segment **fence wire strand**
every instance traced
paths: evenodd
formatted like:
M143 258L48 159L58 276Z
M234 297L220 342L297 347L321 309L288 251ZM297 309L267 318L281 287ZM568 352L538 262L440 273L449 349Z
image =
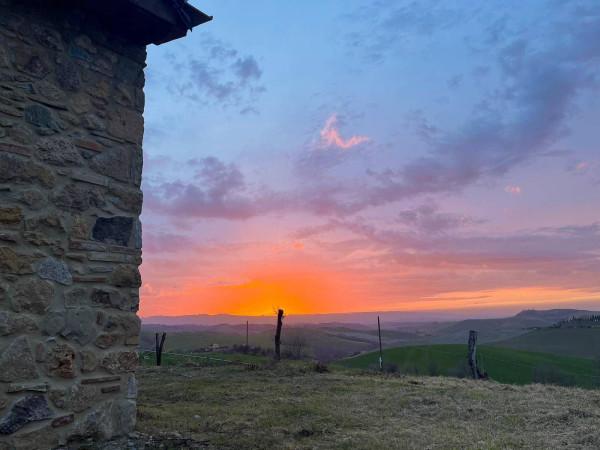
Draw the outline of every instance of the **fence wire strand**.
M207 356L192 354L191 353L187 354L176 353L168 352L162 352L163 356L167 355L174 356L189 358L203 359L207 360L218 361L233 364L238 364L248 366L255 366L255 364L241 361L237 361ZM141 353L149 353L153 355L157 355L155 350L142 350Z

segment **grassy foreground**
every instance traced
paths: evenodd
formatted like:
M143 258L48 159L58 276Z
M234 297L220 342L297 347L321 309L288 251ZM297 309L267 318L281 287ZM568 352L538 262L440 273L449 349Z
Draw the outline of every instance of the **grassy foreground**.
M493 380L503 383L526 384L537 382L592 388L600 387L600 366L596 360L517 350L486 345L478 347L478 359L480 364ZM399 372L423 375L443 375L464 377L468 372L466 359L467 345L451 344L453 345L436 345L401 347L384 350L384 360L386 364L394 364ZM343 360L339 363L345 367L362 369L373 368L378 364L379 352L373 352Z
M518 386L449 378L415 377L361 373L339 369L329 373L316 373L305 363L284 364L249 371L239 366L140 368L140 385L138 431L146 435L177 432L186 438L187 448L261 449L285 449L320 448L324 449L457 448L600 448L600 392L540 385Z

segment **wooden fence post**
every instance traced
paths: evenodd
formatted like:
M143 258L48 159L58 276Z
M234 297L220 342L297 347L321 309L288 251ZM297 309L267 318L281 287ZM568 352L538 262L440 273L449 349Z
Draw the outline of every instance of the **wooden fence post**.
M280 350L281 339L282 323L284 312L281 308L278 311L277 323L277 327L275 337L275 357L278 361L279 360L281 359Z
M477 338L478 334L477 331L472 330L469 332L468 351L468 359L471 372L473 379L479 379L479 371L477 366L476 349Z
M166 334L164 331L161 338L159 343L159 333L155 333L155 340L156 360L156 364L157 366L161 366L162 360L162 355L164 344L166 338Z
M378 327L379 347L379 370L382 371L383 369L383 359L382 348L381 331L380 322L380 318L378 315Z
M246 324L246 351L248 351L249 347L249 321L247 321Z

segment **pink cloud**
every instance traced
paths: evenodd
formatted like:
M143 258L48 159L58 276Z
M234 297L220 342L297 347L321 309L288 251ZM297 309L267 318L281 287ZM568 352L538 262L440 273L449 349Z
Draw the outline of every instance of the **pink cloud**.
M506 192L513 195L520 195L522 192L522 190L520 186L512 185L507 185L504 190Z
M343 149L349 149L370 140L367 136L354 135L347 139L344 139L340 134L337 124L338 120L336 114L332 114L327 120L323 128L320 133L322 147L335 147Z

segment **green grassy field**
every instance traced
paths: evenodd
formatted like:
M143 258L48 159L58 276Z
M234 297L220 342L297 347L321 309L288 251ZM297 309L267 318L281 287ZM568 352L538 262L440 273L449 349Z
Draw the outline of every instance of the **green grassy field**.
M538 352L552 353L558 355L600 359L600 328L545 328L537 330L503 341L493 344L503 347L508 347L519 350Z
M502 383L519 384L527 384L535 382L593 388L600 387L600 366L595 360L554 355L553 354L529 352L485 345L478 347L478 359L481 367L489 374L490 378ZM466 363L467 345L446 345L414 346L388 349L384 351L384 363L388 369L397 367L398 372L419 375L439 375L463 377L468 375L468 368ZM337 362L342 366L355 369L374 369L378 367L378 352L372 352Z

